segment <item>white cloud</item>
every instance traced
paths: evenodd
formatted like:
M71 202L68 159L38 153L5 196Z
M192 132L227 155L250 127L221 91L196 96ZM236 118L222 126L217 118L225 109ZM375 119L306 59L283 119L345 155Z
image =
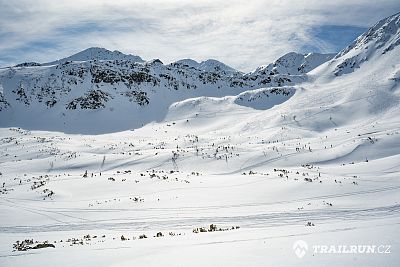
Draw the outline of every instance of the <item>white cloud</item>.
M370 27L374 22L399 10L400 4L396 1L381 1L374 3L365 0L349 1L340 0L325 4L315 0L284 1L272 0L224 1L220 0L208 1L186 1L170 0L158 1L122 0L118 1L94 0L57 0L40 0L36 1L22 0L0 0L0 65L9 64L15 61L49 61L75 53L90 46L99 46L124 52L137 54L146 59L157 58L167 62L189 57L198 60L215 58L242 70L248 71L259 65L271 62L286 52L299 51L305 45L316 47L323 51L328 51L334 48L324 40L312 38L311 29L324 25L336 25Z

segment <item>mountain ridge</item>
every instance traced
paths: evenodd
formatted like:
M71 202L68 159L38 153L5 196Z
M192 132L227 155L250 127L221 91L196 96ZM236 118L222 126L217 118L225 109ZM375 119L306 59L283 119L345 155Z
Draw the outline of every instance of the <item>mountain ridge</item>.
M0 70L0 83L3 89L0 95L0 115L2 124L12 126L47 127L50 123L54 129L66 131L87 129L90 133L90 127L97 123L104 122L104 118L110 119L110 126L104 127L103 132L113 127L117 130L137 128L152 121L161 121L166 115L171 104L195 97L215 97L236 96L248 91L268 88L301 86L305 82L321 83L325 78L327 83L334 81L333 79L343 77L368 63L369 56L377 65L392 64L387 54L398 54L399 30L399 15L397 14L379 22L346 48L336 55L315 53L303 54L292 52L286 54L269 64L260 67L250 73L242 73L216 60L208 60L201 62L185 59L165 65L158 59L138 62L135 56L123 54L117 51L112 52L103 48L90 48L52 64L37 66L25 66L8 68ZM400 71L395 68L387 73L387 67L379 70L381 76L391 81L393 89L397 86ZM246 101L257 99L268 99L269 93L249 93ZM369 66L365 72L378 70L376 66ZM126 122L120 117L128 117ZM66 59L80 59L70 61Z
M98 47L90 47L72 55L65 58L50 62L41 64L43 66L59 64L62 64L69 61L77 61L100 60L129 60L135 62L145 62L142 58L138 56L129 54L125 54L117 50L112 51L104 48Z

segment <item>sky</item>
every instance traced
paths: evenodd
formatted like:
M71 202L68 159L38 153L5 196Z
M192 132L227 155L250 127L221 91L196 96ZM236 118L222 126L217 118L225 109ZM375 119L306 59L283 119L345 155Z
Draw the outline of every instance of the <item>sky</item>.
M315 52L338 52L377 21L400 11L400 0L337 0L333 1L311 0L248 0L244 1L212 0L181 1L176 0L47 0L0 0L0 66L9 66L17 63L33 61L43 63L66 57L89 47L101 47L141 56L145 60L158 58L166 64L184 58L190 58L200 61L212 58L223 62L241 71L250 71L261 65L270 63L286 53L293 51L302 53Z

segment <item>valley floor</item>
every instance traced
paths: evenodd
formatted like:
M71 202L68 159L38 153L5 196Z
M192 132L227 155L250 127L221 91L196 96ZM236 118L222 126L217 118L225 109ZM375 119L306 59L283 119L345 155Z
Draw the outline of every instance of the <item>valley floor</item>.
M285 134L267 131L264 135L230 135L229 131L210 129L210 124L196 123L201 117L188 121L179 119L161 123L154 123L133 131L93 136L33 131L16 128L0 128L0 214L0 266L53 266L263 266L267 265L330 266L375 266L383 263L387 266L397 266L400 261L400 204L400 179L399 131L395 122L365 124L351 128L337 128L313 135L304 134L302 138L291 138L292 128L283 129ZM359 250L345 253L318 251L318 246L351 246L376 246L375 253L363 253ZM292 248L299 239L305 241L308 246L304 255ZM22 250L42 243L53 244L54 247ZM15 242L33 238L33 244L23 243L14 247Z

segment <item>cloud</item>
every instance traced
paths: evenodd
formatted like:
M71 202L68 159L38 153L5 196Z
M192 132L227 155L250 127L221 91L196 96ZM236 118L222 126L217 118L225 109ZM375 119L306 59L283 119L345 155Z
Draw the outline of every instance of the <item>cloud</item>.
M310 50L320 52L335 52L344 47L347 42L379 20L400 10L400 2L390 0L375 2L364 0L347 1L339 0L326 3L314 0L282 1L274 0L224 1L220 0L204 1L155 0L151 1L133 0L87 0L83 1L71 0L40 0L36 1L22 0L0 0L0 66L26 61L46 62L70 55L91 46L98 46L127 53L137 54L146 59L159 58L166 63L183 58L193 58L197 60L215 58L241 70L248 71L262 64L267 64L285 53L292 51L306 52Z

